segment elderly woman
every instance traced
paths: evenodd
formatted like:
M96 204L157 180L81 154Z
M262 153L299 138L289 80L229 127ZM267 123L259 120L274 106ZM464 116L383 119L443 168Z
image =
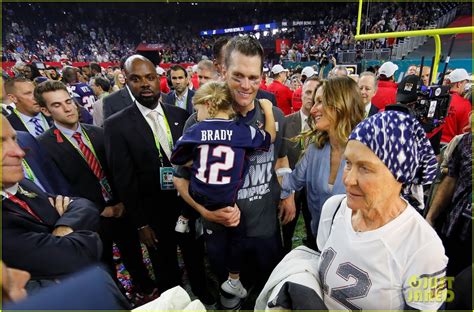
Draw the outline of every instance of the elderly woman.
M331 198L324 204L317 239L318 248L322 251L319 266L319 275L324 294L324 302L329 309L374 310L395 310L404 309L435 310L440 307L447 291L444 279L447 261L442 243L436 233L416 210L405 199L412 185L430 184L434 178L436 170L436 158L420 124L410 116L397 111L387 111L375 115L361 122L350 135L344 154L346 162L343 177L347 195L338 195Z
M357 85L350 77L333 77L326 81L317 90L315 96L315 102L311 110L313 131L307 134L309 140L315 142L308 146L304 154L291 173L284 176L282 186L282 198L286 198L291 191L298 191L306 186L308 207L312 217L311 228L314 235L316 235L322 206L327 199L333 195L345 193L345 188L342 182L342 175L345 162L343 158L343 154L348 137L351 132L358 123L364 119L365 110ZM307 141L305 137L303 141Z

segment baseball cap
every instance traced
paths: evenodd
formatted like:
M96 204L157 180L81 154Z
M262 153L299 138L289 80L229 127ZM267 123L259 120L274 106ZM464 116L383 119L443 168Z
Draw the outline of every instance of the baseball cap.
M162 67L158 66L157 65L156 70L157 74L161 76L162 75L166 73L166 72Z
M398 70L398 66L395 64L391 62L384 62L380 67L378 71L378 75L380 76L382 74L386 76L386 77L390 77L394 75L394 73Z
M270 70L266 67L264 67L263 70L263 72L267 72Z
M396 101L399 103L403 103L404 104L413 102L417 100L417 89L419 84L421 84L421 81L418 75L409 75L405 77L404 77L400 83L398 85L396 97Z
M465 69L461 68L460 69L456 69L451 72L447 77L448 80L452 83L454 83L466 80L471 81L472 79Z
M278 74L284 71L287 71L288 73L288 69L283 68L283 66L279 64L275 65L274 65L271 70L273 74Z
M316 73L316 72L311 66L307 66L306 68L305 66L301 72L301 75L303 75L307 77L308 78L309 78L315 75Z

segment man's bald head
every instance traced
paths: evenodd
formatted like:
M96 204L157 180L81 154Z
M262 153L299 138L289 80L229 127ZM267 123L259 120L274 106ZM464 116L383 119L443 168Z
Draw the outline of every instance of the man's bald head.
M141 55L137 54L131 56L126 59L123 66L124 70L126 73L130 71L132 64L135 62L141 61L142 62L148 62L153 66L154 66L152 62L147 58Z
M150 60L143 56L139 55L132 55L125 61L124 68L125 76L126 74L127 85L135 98L139 103L151 109L155 108L157 106L160 95L160 79L157 73L154 65Z

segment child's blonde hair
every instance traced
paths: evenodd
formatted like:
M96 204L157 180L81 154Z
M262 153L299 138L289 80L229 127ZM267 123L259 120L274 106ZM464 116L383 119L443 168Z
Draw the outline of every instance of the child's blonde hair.
M224 82L210 81L199 87L192 99L193 105L197 105L208 104L208 113L210 118L214 118L219 111L223 111L229 113L231 119L235 113L232 107L232 98L229 89Z

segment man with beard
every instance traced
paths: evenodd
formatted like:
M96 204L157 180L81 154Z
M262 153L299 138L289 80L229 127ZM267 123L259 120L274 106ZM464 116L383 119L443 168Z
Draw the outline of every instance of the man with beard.
M199 267L199 261L193 261L188 256L195 257L190 234L181 234L188 236L178 238L174 228L180 211L185 204L177 194L173 184L173 169L169 160L174 144L182 134L184 124L189 115L185 110L174 106L160 104L160 81L153 63L143 56L133 55L126 60L124 67L128 87L133 95L133 104L107 119L104 126L107 159L113 176L118 196L124 204L138 231L140 239L148 248L160 293L181 283L177 258L177 240L188 245L181 245L184 259L193 291L200 299L206 288L202 285L205 280L203 268Z

